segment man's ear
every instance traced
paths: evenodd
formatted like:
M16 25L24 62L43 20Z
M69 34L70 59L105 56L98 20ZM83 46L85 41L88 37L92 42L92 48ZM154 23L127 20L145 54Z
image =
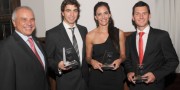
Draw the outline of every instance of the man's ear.
M16 26L15 20L12 20L12 22L14 26L15 28Z
M149 14L149 21L151 18L151 14Z
M61 13L61 14L64 18L64 13L62 12Z
M134 21L134 17L132 15L132 21Z

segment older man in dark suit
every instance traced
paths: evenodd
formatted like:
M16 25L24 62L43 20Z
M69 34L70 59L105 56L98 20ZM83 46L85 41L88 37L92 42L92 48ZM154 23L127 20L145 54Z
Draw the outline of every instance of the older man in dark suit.
M80 9L79 8L79 2L78 4L77 0L64 0L62 3L61 8L61 12L63 21L58 25L55 27L51 29L46 32L46 49L48 56L49 61L50 63L50 67L55 73L56 74L57 90L87 90L88 74L88 64L86 63L85 56L85 37L87 33L87 28L78 24L76 24L76 22L78 18ZM75 61L79 64L75 67L77 68L68 67L68 69L65 64L67 63L63 61L63 48L65 48L65 51L70 53L72 53L66 57L71 57L68 61L77 60Z
M131 34L127 39L127 51L127 58L125 64L125 66L127 73L128 80L131 82L130 85L130 90L164 90L164 85L165 77L169 74L175 71L176 68L179 62L178 58L172 43L169 35L168 32L158 29L152 28L148 23L151 16L150 13L149 5L144 2L140 1L134 5L133 10L133 18L132 18L135 24L137 31ZM142 75L141 77L135 77L137 74Z
M35 29L35 18L33 12L30 7L22 6L21 7L17 7L14 11L12 15L12 19L14 27L15 27L15 31L11 36L4 40L0 43L0 90L49 90L47 75L47 64L44 52L42 48L36 38L32 34Z

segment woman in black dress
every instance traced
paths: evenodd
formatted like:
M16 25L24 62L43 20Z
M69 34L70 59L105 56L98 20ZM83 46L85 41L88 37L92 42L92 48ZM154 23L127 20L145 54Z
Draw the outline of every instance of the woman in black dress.
M94 18L96 22L97 27L88 33L86 37L86 53L87 61L92 67L90 71L89 88L89 90L123 90L123 82L125 77L124 73L123 68L121 65L121 64L125 59L125 39L123 31L122 31L115 27L111 16L111 12L108 3L104 2L99 2L95 5L94 10Z

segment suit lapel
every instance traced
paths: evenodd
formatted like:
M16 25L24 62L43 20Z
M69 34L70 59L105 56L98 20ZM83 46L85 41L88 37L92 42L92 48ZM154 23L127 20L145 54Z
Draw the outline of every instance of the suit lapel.
M136 44L136 34L138 32L135 32L134 34L133 32L132 38L133 36L131 43L132 41L132 50L135 55L135 59L138 64L139 62L139 57Z
M33 35L32 37L33 39L36 44L42 53L44 58L45 66L45 71L47 70L47 66L46 68L47 64L45 54L45 52L41 45L37 39L37 37L36 39Z
M82 54L82 60L85 53L85 34L82 29L78 24L77 27L80 33L83 43L83 47L82 51L83 49Z
M59 26L59 29L61 29L57 31L61 34L58 34L62 36L61 38L63 38L63 40L64 40L66 45L69 46L73 47L73 46L66 31L65 26L64 28L63 24L62 22Z
M77 27L80 33L81 37L83 41L85 40L85 36L82 30L80 29L82 28L77 25Z
M154 39L152 38L154 38L153 35L153 29L152 31L153 27L152 29L151 27L149 32L147 41L145 50L144 54L143 63L147 62L146 61L147 56L148 58L147 54L148 56L149 50L150 52L152 48L150 47L154 46L152 44Z
M24 40L15 32L14 35L13 35L16 41L19 45L25 52L31 56L36 58L36 57L30 48Z
M31 57L35 59L31 59L35 61L33 62L37 62L42 66L38 59L35 55L31 49L23 39L15 32L14 32L13 36L15 40L17 43L18 45L19 43L18 47L19 45L24 51L26 53ZM42 69L43 69L43 68L42 67Z

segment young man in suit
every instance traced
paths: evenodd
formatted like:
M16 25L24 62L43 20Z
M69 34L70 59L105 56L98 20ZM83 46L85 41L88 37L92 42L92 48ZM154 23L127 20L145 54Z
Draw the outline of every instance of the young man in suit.
M12 19L14 27L15 27L15 31L11 36L4 40L0 42L0 90L49 90L48 80L47 75L47 64L44 52L39 42L38 42L36 37L32 35L32 34L35 29L35 19L34 14L31 8L24 6L20 6L22 7L17 7L14 11L12 15Z
M169 35L168 32L158 29L152 28L149 23L149 20L151 16L150 11L150 9L147 3L140 1L134 5L132 15L133 15L132 19L135 24L137 31L131 34L127 39L127 44L126 48L127 54L127 58L125 62L125 66L127 73L127 77L130 82L130 90L164 90L164 85L165 77L169 74L175 71L179 62L178 58L172 43ZM141 79L138 83L136 79L135 81L135 73L136 73L139 72L141 76L142 80ZM140 34L141 32L142 36Z
M50 68L55 72L56 76L57 90L87 90L88 74L89 73L88 68L88 64L86 63L85 56L85 37L87 33L87 28L76 23L77 20L79 15L80 10L79 7L80 6L77 0L64 0L61 5L61 8L62 22L58 25L51 29L46 32L46 49L48 56L48 57L50 64ZM78 62L78 66L75 68L69 68L65 67L65 63L63 60L63 49L64 47L66 52L70 52L66 50L70 50L71 56L70 54L71 59L69 59L70 61L75 60ZM76 41L76 46L78 47L75 47L73 43L74 43L74 36L75 35ZM74 28L74 34L73 33L70 28Z

